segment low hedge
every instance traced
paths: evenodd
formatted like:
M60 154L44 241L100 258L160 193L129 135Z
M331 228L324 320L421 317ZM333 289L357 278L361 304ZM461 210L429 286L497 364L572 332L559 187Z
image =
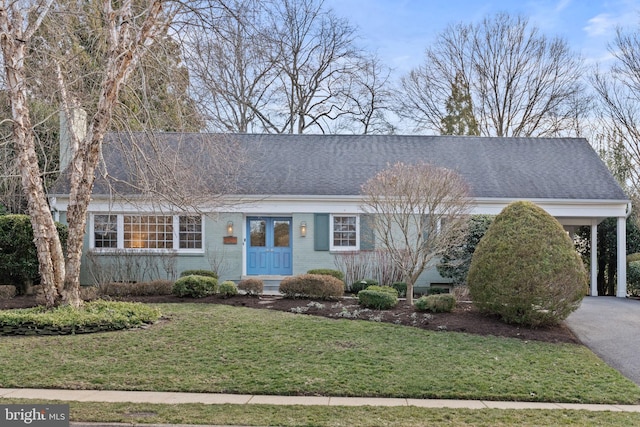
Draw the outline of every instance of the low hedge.
M219 290L219 295L224 298L226 298L237 295L238 293L238 289L234 281L222 281L224 282L220 283Z
M0 311L0 335L59 335L88 333L118 330L139 327L156 322L161 316L160 310L141 303L96 300L83 304L82 308L76 309L66 305L49 310L42 306L33 308L8 310Z
M415 310L424 312L427 311L435 313L446 312L451 312L455 306L456 300L452 294L434 294L421 297L415 301Z
M252 296L262 295L264 288L264 284L263 280L255 278L249 278L242 280L238 283L238 289L244 291L247 295Z
M180 275L180 277L183 277L192 275L201 276L212 277L216 279L218 279L218 275L216 272L209 270L199 269L195 269L193 270L187 270L183 271Z
M344 284L341 280L329 275L313 274L304 274L300 275L287 277L280 282L279 292L284 294L285 298L299 298L303 297L323 299L335 299L344 296Z
M307 274L314 274L329 275L334 277L340 280L344 280L344 273L341 271L333 269L328 269L324 268L326 269L314 269L307 271Z
M382 286L377 286L370 286L366 289L359 292L358 297L359 304L367 308L382 310L390 309L394 307L398 304L398 293L394 288Z
M218 292L218 283L216 278L207 276L193 275L180 277L173 286L172 293L179 297L183 297L200 298L215 294Z

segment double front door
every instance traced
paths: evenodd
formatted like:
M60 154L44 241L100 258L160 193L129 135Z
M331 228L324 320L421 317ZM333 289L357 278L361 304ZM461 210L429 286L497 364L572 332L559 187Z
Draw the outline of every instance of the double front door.
M289 217L247 217L247 275L292 275L292 219Z

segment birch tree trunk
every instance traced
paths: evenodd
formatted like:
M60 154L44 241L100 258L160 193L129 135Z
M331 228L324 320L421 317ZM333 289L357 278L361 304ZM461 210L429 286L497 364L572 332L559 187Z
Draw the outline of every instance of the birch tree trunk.
M38 19L26 26L28 12L24 14L17 3L2 1L0 5L0 47L3 53L8 93L12 111L13 131L13 138L24 192L27 198L28 210L33 230L40 268L41 282L47 306L55 306L65 275L64 254L53 218L49 210L35 147L34 136L27 101L27 86L24 66L27 42L48 11L51 1L36 9Z
M55 225L48 206L35 149L33 132L27 101L27 81L24 67L27 48L30 40L51 7L53 0L49 0L45 3L33 2L31 8L19 7L19 2L0 2L0 46L3 52L14 125L14 141L18 155L23 187L27 197L39 260L42 285L48 307L66 303L78 308L82 303L79 293L79 282L81 258L88 208L103 139L109 128L112 112L117 102L120 91L143 54L146 46L150 45L156 36L166 29L177 10L164 10L163 5L169 2L159 0L149 1L145 10L134 15L132 1L128 0L116 3L120 6L115 10L109 0L103 0L103 7L108 33L109 50L100 98L87 135L82 141L74 141L75 150L70 166L70 198L67 216L69 231L67 246L67 255L65 260ZM69 100L63 100L64 108L68 111ZM28 16L37 16L35 20L28 21Z

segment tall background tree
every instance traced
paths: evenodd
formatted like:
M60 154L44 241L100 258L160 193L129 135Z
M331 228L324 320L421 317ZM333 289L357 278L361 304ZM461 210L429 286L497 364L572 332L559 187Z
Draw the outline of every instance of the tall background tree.
M424 63L402 78L397 101L397 113L418 130L440 132L450 114L447 110L453 87L461 89L468 87L473 113L481 136L519 137L560 136L576 134L574 117L584 115L583 103L576 103L575 99L585 92L581 77L583 72L583 61L570 50L566 42L558 38L550 39L543 35L523 17L513 17L506 13L487 18L478 24L461 24L450 26L438 35L434 44L426 49Z
M184 52L190 73L193 91L206 117L208 130L238 132L296 133L314 132L319 133L364 133L389 132L390 126L384 114L390 103L389 70L372 54L364 52L356 43L357 31L346 19L339 17L320 0L284 0L276 2L263 2L255 0L209 1L209 7L199 12L200 24L192 28L184 39L185 47Z

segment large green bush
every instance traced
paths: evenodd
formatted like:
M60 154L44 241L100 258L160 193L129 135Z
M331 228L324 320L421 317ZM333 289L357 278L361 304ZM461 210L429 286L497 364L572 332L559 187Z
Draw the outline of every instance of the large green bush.
M382 310L393 308L398 304L398 294L397 290L391 287L380 286L372 285L365 289L358 292L358 300L360 305L367 308Z
M496 218L476 248L468 275L468 282L472 300L482 313L498 314L505 322L533 326L553 325L559 323L578 307L587 290L588 276L579 255L575 250L571 239L557 220L531 202L520 201L510 204Z
M333 299L342 297L344 293L344 284L341 280L329 275L311 274L300 275L287 277L282 280L279 287L279 292L283 294L287 298L296 298L305 297L323 299Z
M0 215L0 285L16 285L17 292L22 295L30 285L36 284L39 280L39 266L36 247L33 241L34 237L29 215ZM65 246L68 233L66 226L56 223L57 230L63 247Z
M174 283L172 291L175 296L182 297L200 298L217 293L218 287L217 279L209 276L190 275L181 277Z

